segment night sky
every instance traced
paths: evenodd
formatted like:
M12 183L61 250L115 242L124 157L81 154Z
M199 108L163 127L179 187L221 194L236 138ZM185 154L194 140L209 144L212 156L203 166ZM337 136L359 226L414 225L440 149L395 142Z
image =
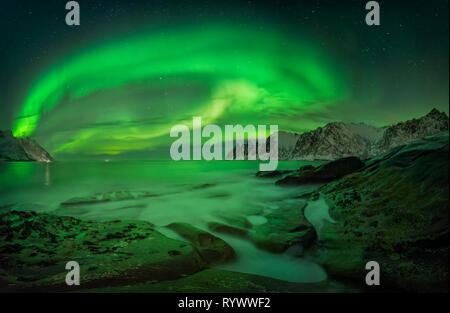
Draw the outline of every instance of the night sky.
M0 74L2 99L0 113L0 129L13 129L15 136L31 136L58 158L77 158L110 155L128 157L168 155L168 146L174 140L167 135L175 124L191 124L193 116L201 116L205 124L278 124L280 130L303 132L333 121L360 122L381 126L424 115L434 107L449 113L448 74L449 1L379 1L381 8L381 26L365 25L365 1L167 1L109 1L80 0L81 26L65 25L65 1L27 1L7 0L0 3L1 42L0 53L2 64Z

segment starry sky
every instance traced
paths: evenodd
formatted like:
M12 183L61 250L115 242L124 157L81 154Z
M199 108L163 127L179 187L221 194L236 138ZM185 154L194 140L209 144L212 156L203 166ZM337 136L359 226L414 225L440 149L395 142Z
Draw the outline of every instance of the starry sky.
M65 23L65 1L19 1L5 0L0 5L1 40L0 53L2 64L0 72L2 101L0 112L0 129L12 129L15 137L31 136L57 158L121 157L126 158L164 158L173 139L169 137L170 128L177 124L192 125L192 116L201 116L204 124L277 124L280 130L303 132L333 121L360 122L381 126L424 115L434 107L448 113L448 9L448 1L379 1L381 8L381 26L365 25L365 1L306 0L302 1L169 1L108 1L80 0L81 25L69 27Z

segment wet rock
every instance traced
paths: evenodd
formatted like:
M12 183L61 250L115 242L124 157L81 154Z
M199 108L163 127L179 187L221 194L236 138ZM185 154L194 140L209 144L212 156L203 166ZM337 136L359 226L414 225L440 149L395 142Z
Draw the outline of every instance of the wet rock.
M166 227L174 231L179 235L192 243L205 262L209 265L215 265L224 263L234 259L235 257L235 253L231 246L229 245L223 240L207 232L185 223L172 223L166 226Z
M337 222L327 224L322 228L320 245L316 248L316 260L326 267L327 271L331 274L360 280L366 273L364 265L369 261L377 261L381 266L383 284L411 291L448 291L448 273L449 251L448 239L449 219L449 183L449 152L448 131L441 134L421 139L409 144L395 148L377 158L370 160L362 170L321 187L320 192L326 197L330 207L330 216Z
M208 227L211 231L219 233L231 235L244 238L248 236L248 230L246 229L236 227L217 222L208 222Z
M291 172L293 172L289 170L277 170L273 171L258 171L256 174L257 177L264 178L274 178L282 176Z
M155 279L160 281L175 279L199 271L208 265L193 246L180 241L167 238L153 228L152 224L141 221L126 221L96 222L84 221L74 218L28 212L11 211L0 215L0 291L24 290L47 291L67 291L65 280L66 273L65 264L69 261L78 261L82 272L82 288L92 288L134 283ZM71 286L71 291L81 287Z
M199 185L193 187L194 190L205 189L210 188L215 186L215 184L207 183Z
M83 197L75 197L67 200L61 203L62 206L73 206L80 205L95 204L112 201L116 201L135 200L152 197L159 196L156 194L144 191L128 191L114 191L99 193L95 193L95 194Z
M251 207L253 208L246 208L237 212L232 212L224 210L219 210L214 212L214 216L230 226L243 229L249 229L252 227L245 215L258 214L262 214L263 210L260 208Z
M231 194L227 192L216 192L206 195L205 196L205 197L213 199L216 198L227 198L231 196Z
M313 184L323 184L342 177L358 170L364 167L364 163L357 157L348 157L324 164L316 168L310 165L301 168L285 176L275 183L279 185L290 185Z
M299 192L294 198L297 199L309 200L310 198L315 192L317 188L307 188L309 189L305 189Z
M300 245L305 248L310 246L316 238L315 230L311 224L306 219L303 214L303 210L306 205L305 201L298 200L290 203L285 203L278 209L264 215L266 222L258 225L254 225L250 233L250 239L259 248L272 252L279 253L283 252L290 247L296 245Z

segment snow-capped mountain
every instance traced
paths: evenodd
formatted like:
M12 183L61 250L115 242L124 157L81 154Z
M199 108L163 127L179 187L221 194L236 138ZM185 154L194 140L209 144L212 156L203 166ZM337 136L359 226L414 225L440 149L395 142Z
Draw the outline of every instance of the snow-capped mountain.
M434 109L426 115L420 118L398 123L394 125L382 127L376 127L362 123L353 123L335 122L329 123L312 131L299 134L283 131L270 135L267 141L267 151L269 151L269 145L270 141L278 137L278 160L333 160L345 157L356 156L362 159L368 159L383 153L396 146L406 144L414 140L449 130L449 119L446 113ZM244 143L244 150L245 159L247 159L247 143ZM235 149L229 153L236 154Z
M301 160L332 160L344 157L352 156L356 156L362 159L368 159L386 151L396 146L406 144L416 139L432 135L440 132L449 130L449 117L443 112L434 109L426 115L418 119L414 119L396 124L391 126L381 127L376 127L360 123L360 124L337 122L330 123L315 130L299 135L294 150L288 159Z

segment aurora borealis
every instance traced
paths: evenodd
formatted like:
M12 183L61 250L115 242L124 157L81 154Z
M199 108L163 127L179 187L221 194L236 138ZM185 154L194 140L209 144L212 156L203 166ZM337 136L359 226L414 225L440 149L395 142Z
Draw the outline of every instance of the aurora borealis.
M448 88L442 80L442 73L434 71L449 59L425 60L424 56L436 53L428 48L424 49L418 39L413 47L398 33L396 42L389 39L395 31L385 28L370 31L363 24L364 10L360 10L358 1L349 2L334 16L337 8L314 1L297 4L277 5L271 2L256 4L244 2L214 5L161 2L122 5L112 4L118 23L109 27L102 24L102 15L109 16L110 10L91 12L81 0L83 15L79 33L95 32L82 42L76 29L68 30L61 48L29 71L21 69L25 83L16 90L24 91L19 95L9 91L11 117L1 121L18 137L28 136L37 137L50 152L58 156L138 155L145 151L163 150L168 155L170 128L176 124L190 125L193 116L201 116L204 123L229 124L277 124L281 130L302 132L335 120L362 121L380 125L407 118L419 112L424 113L433 106L448 111ZM164 22L142 16L139 22L129 22L132 16L140 16L148 8L154 16L168 17ZM56 15L57 2L52 2L48 17ZM417 29L410 29L407 37L417 37ZM448 42L440 40L444 51L448 51ZM109 9L107 2L99 1L98 6ZM31 45L27 55L38 52ZM43 24L41 36L45 37L47 27ZM409 25L406 19L401 21L403 29ZM29 2L30 12L38 9ZM387 15L384 21L389 25L391 16ZM351 31L342 19L352 24ZM205 8L200 17L197 8ZM366 36L361 44L354 41ZM132 32L124 25L133 25ZM271 7L280 8L272 12Z
M449 174L449 0L54 0L0 0L0 293L154 293L163 306L182 309L271 309L278 312L277 306L292 298L294 307L303 307L297 294L388 293L448 292ZM186 305L188 299L198 299L194 305Z
M318 110L322 105L341 99L345 96L346 85L338 77L332 64L328 62L324 54L305 43L275 33L241 30L224 26L209 25L206 29L180 30L164 35L145 34L98 45L57 65L35 82L13 127L14 135L18 137L28 136L38 127L41 114L50 113L66 97L71 107L82 101L89 101L92 106L97 102L108 106L117 105L113 117L120 126L114 127L101 142L108 138L118 143L100 148L97 143L108 126L79 131L76 138L69 143L56 147L54 152L95 147L99 153L115 153L129 146L128 138L146 140L141 148L149 144L150 140L167 134L172 126L183 121L184 116L201 115L205 122L214 122L226 115L239 121L240 116L245 116L243 123L257 123L256 119L245 115L249 112L261 118L269 112L285 113ZM153 117L164 103L160 103L159 95L161 88L176 93L167 122L157 127L150 125L137 126L131 122L140 117L134 113L134 107L151 106L146 115ZM119 96L135 88L134 83L146 84L145 90L156 95L138 99ZM198 84L197 88L203 89L204 99L189 99L180 86L191 90L190 83ZM107 100L98 95L99 90L107 93L111 89L118 89L119 101L106 95Z

